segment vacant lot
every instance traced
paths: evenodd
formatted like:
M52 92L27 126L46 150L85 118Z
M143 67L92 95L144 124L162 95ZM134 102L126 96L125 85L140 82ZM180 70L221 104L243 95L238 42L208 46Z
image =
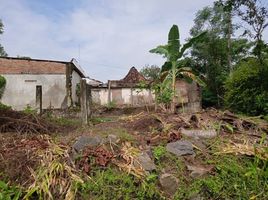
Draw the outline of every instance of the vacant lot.
M268 157L267 140L268 124L263 120L257 117L253 118L242 116L237 116L227 111L221 111L210 109L199 113L178 115L149 112L138 109L115 109L111 111L100 112L99 116L93 116L89 126L82 126L78 119L45 115L41 118L33 114L18 113L14 111L1 111L0 158L0 199L144 199L268 199L268 176L267 161Z

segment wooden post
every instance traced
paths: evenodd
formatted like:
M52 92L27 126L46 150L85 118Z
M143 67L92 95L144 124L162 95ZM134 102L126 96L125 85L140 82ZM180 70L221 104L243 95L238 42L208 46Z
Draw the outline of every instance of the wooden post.
M87 95L88 91L87 93L87 87L86 80L83 80L83 78L80 82L81 94L80 99L81 97L80 103L81 101L81 115L82 123L86 125L88 124L88 104L87 97L88 99Z
M112 81L108 80L108 104L111 103L111 82Z
M36 105L37 111L41 116L42 112L42 87L41 85L37 85L36 88Z

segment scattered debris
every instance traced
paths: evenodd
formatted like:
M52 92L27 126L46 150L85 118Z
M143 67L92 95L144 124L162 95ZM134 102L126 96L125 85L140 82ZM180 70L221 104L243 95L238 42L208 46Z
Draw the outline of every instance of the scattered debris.
M176 192L179 186L178 181L178 180L174 175L167 173L163 173L165 174L161 174L159 178L160 185L163 191L169 195L174 195Z
M123 161L116 161L114 162L120 169L137 177L137 178L141 178L145 176L145 172L143 168L140 166L134 165L134 163L138 163L138 157L140 153L139 149L136 148L130 145L132 144L128 142L125 142L122 147L119 157L123 159Z
M91 147L87 147L87 148L83 150L83 154L79 160L78 159L77 164L78 168L83 170L84 172L89 173L91 169L92 166L97 166L106 167L109 162L111 161L114 156L113 153L107 150L102 147L99 147L95 149ZM93 157L94 159L94 160L92 159Z
M156 168L156 167L153 161L150 157L147 152L143 151L145 152L141 152L137 158L136 162L134 162L135 167L136 166L139 166L144 169L144 170L149 172L155 170Z
M29 168L36 169L41 162L40 153L45 150L49 147L49 142L48 137L39 135L34 136L22 134L16 134L18 135L4 133L0 135L0 179L4 180L7 176L9 180L14 184L18 184L22 186L26 186L30 184L32 180L31 175Z
M42 160L41 165L37 170L31 170L32 176L34 180L32 184L28 188L24 197L24 199L32 199L37 193L40 199L67 199L74 200L77 190L74 185L81 184L84 182L80 176L79 172L71 165L67 162L70 160L67 147L62 145L58 145L50 141L49 147L44 153L40 155Z
M9 109L0 109L0 132L4 133L5 132L16 132L21 134L24 133L30 133L47 134L59 131L59 127L38 116L34 114L26 114L22 112L16 111Z
M190 130L182 129L181 132L184 136L191 137L198 139L207 138L213 138L217 136L217 132L213 129L206 130L192 129Z
M126 126L136 131L144 133L149 132L153 130L161 131L163 128L163 126L160 120L153 116L149 115L143 115L145 116L141 116L139 119L132 121L130 121Z
M255 156L263 160L268 160L268 146L256 145L250 144L246 142L242 144L240 143L231 142L226 144L222 147L220 152L214 153L217 154L240 154L250 156Z
M202 176L210 172L210 171L214 168L210 166L206 167L199 166L187 165L187 170L191 171L190 176L193 178L201 177Z
M174 130L172 131L168 134L169 136L168 142L176 142L176 141L181 139L182 137L183 136L179 133L181 132L175 131Z
M169 143L167 144L166 149L167 151L176 155L177 156L192 155L196 154L195 153L193 149L193 146L191 142L183 140L180 140L180 141Z
M86 147L95 147L99 146L102 142L102 138L99 136L80 136L77 140L73 145L72 148L77 152L83 151Z
M111 134L109 134L106 139L107 140L103 142L106 143L108 142L109 143L117 144L120 140L120 139L117 135Z

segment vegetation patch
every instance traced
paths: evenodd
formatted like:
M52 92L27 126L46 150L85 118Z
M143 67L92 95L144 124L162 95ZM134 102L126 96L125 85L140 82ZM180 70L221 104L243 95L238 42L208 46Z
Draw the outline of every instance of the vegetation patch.
M81 189L79 195L84 199L94 199L98 200L103 199L146 199L163 199L161 194L155 183L156 179L150 177L146 180L142 181L124 172L119 171L113 168L110 168L106 170L96 170L90 180L81 185L80 184Z

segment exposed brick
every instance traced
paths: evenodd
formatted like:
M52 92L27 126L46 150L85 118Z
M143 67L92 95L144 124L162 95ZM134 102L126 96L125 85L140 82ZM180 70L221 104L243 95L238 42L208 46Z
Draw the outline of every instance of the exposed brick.
M58 61L35 60L28 59L10 58L9 58L0 58L0 74L65 74L66 68L66 63Z

